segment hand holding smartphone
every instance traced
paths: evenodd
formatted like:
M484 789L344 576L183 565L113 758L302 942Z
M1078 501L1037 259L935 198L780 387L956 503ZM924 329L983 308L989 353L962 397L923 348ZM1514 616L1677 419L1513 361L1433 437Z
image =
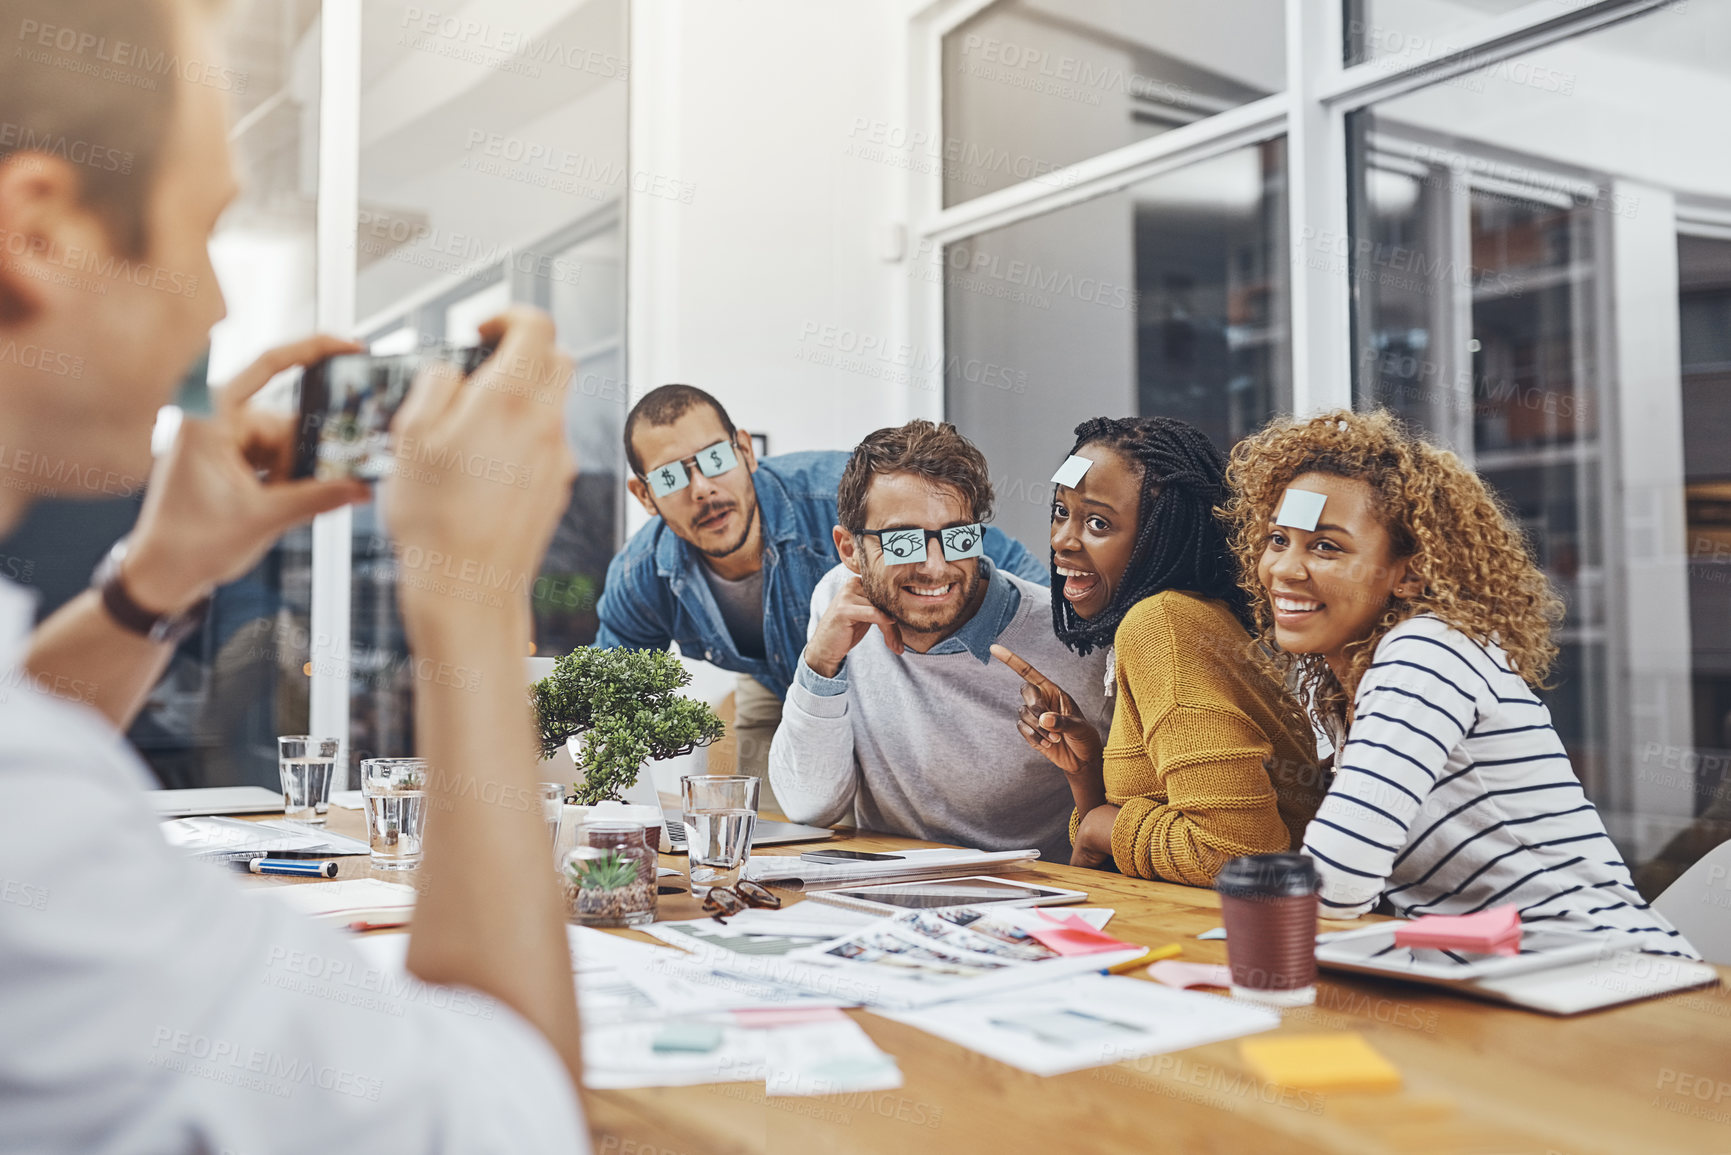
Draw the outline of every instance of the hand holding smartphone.
M301 379L293 475L298 478L381 480L394 469L389 428L418 374L431 361L444 361L456 366L464 378L470 375L495 352L492 344L473 346L435 345L421 351L398 355L340 354L308 366Z

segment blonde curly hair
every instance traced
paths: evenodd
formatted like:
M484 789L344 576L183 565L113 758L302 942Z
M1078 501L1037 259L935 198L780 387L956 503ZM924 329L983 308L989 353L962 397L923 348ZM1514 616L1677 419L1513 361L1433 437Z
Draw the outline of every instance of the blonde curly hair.
M1528 542L1505 507L1457 456L1420 439L1388 412L1333 411L1308 419L1278 419L1238 444L1229 456L1227 504L1218 511L1230 525L1231 545L1262 641L1275 666L1320 721L1350 721L1350 701L1384 634L1405 619L1428 611L1479 643L1502 646L1516 672L1534 687L1542 687L1558 652L1550 633L1563 616L1563 603L1534 559ZM1350 645L1347 685L1337 680L1321 654L1283 654L1275 643L1270 599L1257 574L1277 502L1294 479L1311 471L1364 481L1371 487L1380 520L1389 533L1395 558L1406 561L1424 586L1416 597L1393 599L1368 636Z

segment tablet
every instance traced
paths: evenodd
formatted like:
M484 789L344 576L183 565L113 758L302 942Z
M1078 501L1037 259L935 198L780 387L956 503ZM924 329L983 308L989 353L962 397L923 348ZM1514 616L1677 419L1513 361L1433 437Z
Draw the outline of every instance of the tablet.
M1443 984L1531 972L1596 958L1612 946L1601 937L1556 930L1524 929L1519 953L1514 956L1395 946L1394 935L1405 922L1389 921L1374 926L1322 935L1317 937L1316 958L1320 967Z
M843 887L806 893L809 900L875 913L897 913L913 909L930 909L957 906L1003 905L1017 907L1057 905L1085 901L1087 892L1018 882L987 876L968 877Z

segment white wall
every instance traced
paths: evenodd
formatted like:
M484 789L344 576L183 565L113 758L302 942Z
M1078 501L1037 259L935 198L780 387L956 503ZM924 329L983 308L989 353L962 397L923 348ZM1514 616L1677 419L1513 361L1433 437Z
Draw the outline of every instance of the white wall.
M897 364L906 276L902 265L884 259L904 170L848 154L864 125L901 119L905 19L895 5L868 0L635 0L632 13L631 167L643 177L629 199L629 377L633 399L662 383L687 382L715 393L742 427L769 435L771 452L850 447L867 431L904 420L908 409L903 367ZM694 185L688 202L654 193L659 176ZM873 353L835 365L837 346L868 343Z

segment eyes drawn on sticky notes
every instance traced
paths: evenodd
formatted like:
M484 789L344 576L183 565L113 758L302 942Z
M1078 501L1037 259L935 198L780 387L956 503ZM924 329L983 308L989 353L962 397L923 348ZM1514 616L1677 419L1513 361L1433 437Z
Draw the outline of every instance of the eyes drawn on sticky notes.
M1315 530L1326 502L1326 494L1289 487L1285 492L1283 502L1275 518L1276 524L1309 532Z
M926 535L922 529L885 530L878 535L883 553L895 564L909 564L923 562L926 557Z
M1051 480L1053 484L1070 488L1074 488L1086 473L1093 463L1088 459L1071 454L1053 476Z
M948 528L941 531L941 538L943 554L947 560L955 561L970 557L982 556L983 550L983 534L978 523Z
M673 462L650 471L647 480L651 491L658 497L666 497L688 485L689 479L683 463Z

